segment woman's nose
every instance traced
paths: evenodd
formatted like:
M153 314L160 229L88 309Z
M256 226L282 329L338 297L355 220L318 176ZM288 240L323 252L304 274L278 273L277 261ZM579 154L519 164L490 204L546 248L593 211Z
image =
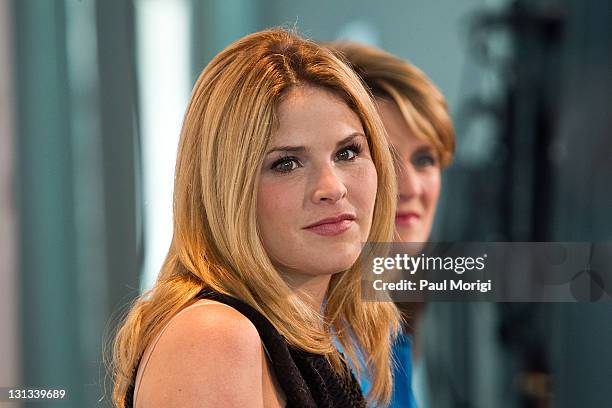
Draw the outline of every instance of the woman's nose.
M312 197L312 201L316 204L327 202L334 203L345 197L347 193L347 189L343 181L336 172L338 172L331 165L327 165L317 171L314 176Z
M398 192L400 201L406 201L422 193L422 184L417 169L411 164L409 163L398 166L397 173Z

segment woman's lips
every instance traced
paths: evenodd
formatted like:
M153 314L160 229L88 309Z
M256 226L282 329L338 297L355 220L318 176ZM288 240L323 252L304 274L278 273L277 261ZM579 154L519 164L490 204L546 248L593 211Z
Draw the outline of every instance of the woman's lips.
M350 228L355 220L355 214L344 213L336 216L323 219L316 222L304 228L319 235L326 236L333 236L341 234Z
M396 215L395 222L396 226L411 226L415 224L420 218L419 214L414 213L410 212L408 213L397 213Z
M354 221L350 219L346 219L335 222L321 224L305 228L308 230L322 236L333 236L341 234L347 230L351 227Z

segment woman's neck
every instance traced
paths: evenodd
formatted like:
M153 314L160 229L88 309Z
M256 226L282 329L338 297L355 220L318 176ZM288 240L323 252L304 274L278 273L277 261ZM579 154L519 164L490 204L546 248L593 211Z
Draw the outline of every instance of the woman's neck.
M282 273L290 287L300 294L302 294L305 301L312 306L315 311L320 312L330 282L331 276L330 274L318 275L311 275L289 270L283 269Z

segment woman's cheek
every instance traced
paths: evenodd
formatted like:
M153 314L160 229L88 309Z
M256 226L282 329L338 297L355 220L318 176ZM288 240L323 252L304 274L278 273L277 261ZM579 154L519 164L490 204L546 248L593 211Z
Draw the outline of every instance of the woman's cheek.
M285 180L263 180L259 188L258 195L258 221L261 223L265 222L267 226L274 226L283 227L286 222L286 217L296 213L299 207L297 201L299 198L296 184Z
M373 212L377 190L377 173L374 164L371 160L363 160L351 173L349 179L351 196L354 197L355 202L354 205L358 205L360 211L370 216Z

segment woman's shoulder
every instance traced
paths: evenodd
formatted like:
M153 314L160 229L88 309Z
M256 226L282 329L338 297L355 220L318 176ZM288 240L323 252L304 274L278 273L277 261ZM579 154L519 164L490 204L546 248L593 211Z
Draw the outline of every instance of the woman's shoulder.
M229 335L238 339L259 344L260 340L257 330L253 323L244 315L234 308L226 304L213 300L203 299L195 302L184 308L172 318L168 327L174 326L172 330L199 333L208 336L222 336Z
M144 356L140 383L137 387L137 407L180 406L184 407L229 406L252 406L257 401L263 401L260 381L254 379L262 377L262 360L263 352L260 338L256 328L250 320L234 309L224 304L208 300L201 300L184 309L172 318L154 343L150 345Z
M212 300L199 300L185 308L172 318L165 331L170 333L161 334L160 343L166 336L165 343L171 343L175 346L194 346L203 340L208 347L216 346L223 348L229 348L234 353L242 350L246 351L259 348L262 344L256 328L250 320L231 306ZM200 348L193 347L193 353L206 352Z

